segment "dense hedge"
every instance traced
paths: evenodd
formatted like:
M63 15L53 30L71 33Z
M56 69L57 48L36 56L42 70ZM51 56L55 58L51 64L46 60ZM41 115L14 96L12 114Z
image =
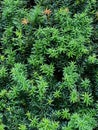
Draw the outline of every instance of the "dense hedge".
M34 0L1 0L0 3L0 130L98 130L98 1L96 0Z

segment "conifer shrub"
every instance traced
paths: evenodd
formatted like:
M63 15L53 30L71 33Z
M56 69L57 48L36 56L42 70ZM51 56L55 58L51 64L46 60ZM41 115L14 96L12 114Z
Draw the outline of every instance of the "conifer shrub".
M0 3L0 130L98 130L98 49L98 44L97 46L98 38L98 8L98 2L95 0L61 0L54 0L56 1L48 0L37 0L33 1L29 0L2 0Z

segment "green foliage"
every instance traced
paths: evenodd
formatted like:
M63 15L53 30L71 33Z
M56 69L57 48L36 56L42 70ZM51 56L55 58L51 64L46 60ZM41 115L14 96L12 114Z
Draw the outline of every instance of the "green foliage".
M76 71L76 67L74 63L72 61L72 64L71 62L69 66L64 68L64 83L66 86L67 87L69 88L67 89L71 89L75 88L75 84L78 80L79 76L77 72Z
M77 90L73 89L71 93L70 94L70 102L74 103L79 101L79 92L78 94Z
M62 111L62 118L65 119L70 119L70 116L69 109L65 109L63 110Z
M35 1L27 0L2 0L0 3L0 130L91 130L98 129L98 44L97 46L98 38L98 11L97 6L98 4L97 0L55 0L33 0Z
M78 128L80 130L86 130L90 129L91 130L97 125L94 119L92 119L94 118L89 115L85 115L84 113L83 117L76 113L74 113L71 118L71 119L68 124L68 128L70 125L71 128L76 129Z
M89 105L93 102L93 98L92 98L91 94L84 92L86 93L82 94L82 99L84 103L88 106Z
M57 123L59 122L50 121L49 119L43 118L45 119L41 119L43 120L39 123L38 128L40 130L57 130L59 124Z
M0 124L0 130L4 130L4 125L2 124Z
M20 125L19 128L19 130L27 130L26 126L24 125Z

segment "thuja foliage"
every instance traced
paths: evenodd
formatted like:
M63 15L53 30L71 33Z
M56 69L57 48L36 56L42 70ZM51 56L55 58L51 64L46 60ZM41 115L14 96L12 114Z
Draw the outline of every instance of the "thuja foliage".
M98 44L98 23L98 4L97 0L54 0L37 0L33 1L27 0L2 0L0 3L0 130L98 130Z

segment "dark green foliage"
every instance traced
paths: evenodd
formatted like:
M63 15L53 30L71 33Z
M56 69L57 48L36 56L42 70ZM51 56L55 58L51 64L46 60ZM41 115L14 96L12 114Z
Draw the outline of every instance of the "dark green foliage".
M98 44L98 8L98 2L95 0L55 0L55 2L52 0L37 0L33 1L29 0L2 0L0 3L0 130L98 130Z

